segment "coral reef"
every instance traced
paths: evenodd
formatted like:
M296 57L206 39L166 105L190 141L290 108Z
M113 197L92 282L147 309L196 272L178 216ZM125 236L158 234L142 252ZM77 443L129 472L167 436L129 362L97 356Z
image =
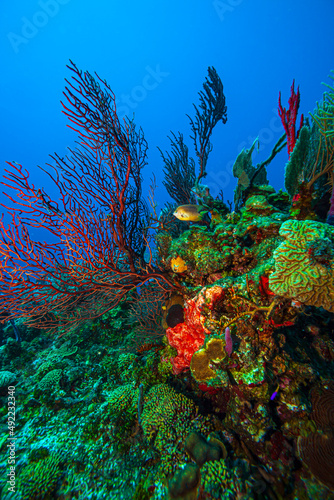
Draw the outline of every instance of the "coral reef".
M191 123L198 164L198 176L181 134L172 136L172 153L163 155L168 192L181 206L168 205L158 218L153 198L149 199L154 213L149 217L142 203L138 169L132 171L133 186L125 207L143 214L141 235L134 226L135 214L125 221L116 214L103 212L96 228L102 239L91 242L85 276L83 263L57 270L54 281L45 283L48 273L33 284L31 294L45 292L62 280L62 298L54 294L46 295L40 311L33 300L24 319L20 287L14 290L13 301L21 301L23 319L17 321L20 337L15 333L7 309L0 316L7 324L1 330L0 361L0 428L4 431L0 441L0 498L34 499L193 500L245 499L250 500L329 500L334 498L334 230L331 222L330 193L334 179L331 173L333 154L332 88L314 117L315 122L302 128L298 139L295 125L300 96L291 87L290 110L279 109L287 130L290 159L285 171L288 194L269 185L265 168L285 145L285 135L278 140L267 160L254 168L251 157L258 141L247 151L241 151L233 168L237 179L235 213L224 204L222 195L213 200L206 185L199 183L205 175L212 131L218 121L226 122L226 107L221 80L211 67ZM48 223L78 224L77 214L59 210L46 194L33 192ZM144 138L130 127L125 138L117 117L113 115L116 136L125 139L117 145L132 162L135 147L145 148ZM89 73L82 74L73 65L72 69L96 97L99 111L113 110L109 86L104 93ZM102 252L103 229L109 233L117 222L114 238L126 236L132 244L128 251L126 240L108 247L112 254ZM86 285L88 296L79 297L77 288ZM155 230L155 249L147 232ZM30 323L45 327L44 332L30 327ZM58 336L46 327L56 325ZM81 224L95 228L86 218ZM67 303L73 290L75 302ZM121 179L127 186L122 164ZM89 280L97 278L92 290ZM92 302L94 311L85 310ZM96 294L98 283L104 289Z

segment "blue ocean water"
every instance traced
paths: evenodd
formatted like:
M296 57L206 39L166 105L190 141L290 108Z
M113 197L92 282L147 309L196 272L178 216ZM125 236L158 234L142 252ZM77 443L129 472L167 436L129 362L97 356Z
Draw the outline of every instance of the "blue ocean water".
M0 166L2 174L6 161L16 161L29 170L36 185L52 191L49 181L35 166L47 163L49 154L56 152L63 156L76 137L67 127L60 102L64 88L64 78L70 77L66 65L71 58L80 69L95 73L107 80L117 97L120 112L134 118L136 124L142 127L149 145L148 164L144 172L144 189L148 189L152 170L156 176L158 187L156 194L161 208L168 197L162 183L162 160L157 149L168 150L170 145L167 136L172 132L182 131L191 149L189 121L185 114L191 115L209 67L214 66L222 80L226 98L228 122L217 126L212 139L214 148L210 156L206 181L214 197L223 188L225 200L232 200L236 181L231 172L233 162L241 149L251 145L255 137L260 136L260 151L254 162L265 160L283 130L277 114L278 93L282 91L282 103L286 108L293 78L301 93L300 113L308 114L322 97L323 89L321 82L326 81L333 64L334 43L332 29L334 6L331 0L264 1L256 0L171 1L159 3L153 1L137 2L97 2L94 6L86 0L19 0L15 2L1 2L0 23L1 37L0 54L2 77L0 82L1 136ZM275 188L283 187L283 166L288 157L285 150L271 165L268 171L269 180Z

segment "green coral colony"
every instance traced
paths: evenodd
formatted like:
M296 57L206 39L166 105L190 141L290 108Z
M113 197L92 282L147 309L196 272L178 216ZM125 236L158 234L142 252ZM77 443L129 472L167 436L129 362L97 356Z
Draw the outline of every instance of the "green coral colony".
M211 131L219 121L226 122L227 116L222 84L214 68L210 69L191 124L199 171L198 176L181 134L171 136L171 153L162 153L166 187L175 203L168 203L158 219L152 199L151 227L155 227L155 246L151 244L146 266L152 266L152 253L162 275L166 277L164 287L151 277L138 291L135 284L118 303L101 315L58 331L58 336L46 330L43 334L24 319L5 323L2 333L0 384L3 401L7 396L7 386L15 387L16 409L15 440L15 498L26 500L47 499L211 499L334 499L334 227L331 223L330 195L333 187L334 129L334 90L330 85L322 100L295 137L286 121L287 111L279 104L279 111L285 131L267 160L254 167L251 160L258 141L238 155L232 171L237 179L233 213L220 196L214 200L204 183ZM266 166L288 144L290 158L285 168L286 192L277 192L268 184ZM1 499L12 499L8 471L8 434L1 439ZM290 106L297 116L299 97L292 85ZM4 403L0 409L2 426L8 421ZM23 341L13 339L14 323ZM42 201L50 211L53 205L44 197Z

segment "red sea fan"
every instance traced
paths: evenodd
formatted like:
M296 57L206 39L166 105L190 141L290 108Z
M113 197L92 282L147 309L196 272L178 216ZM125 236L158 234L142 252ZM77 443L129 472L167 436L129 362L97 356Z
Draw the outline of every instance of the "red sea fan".
M52 156L54 164L42 170L50 177L57 195L52 199L44 189L38 188L31 182L28 171L13 161L5 171L6 194L10 201L6 209L11 222L8 226L0 219L0 322L23 316L31 326L45 328L70 327L88 319L95 318L117 306L130 292L152 281L165 293L177 287L156 261L149 248L149 257L145 259L144 254L149 242L148 228L150 220L147 204L142 195L142 170L147 162L147 143L141 129L137 129L132 120L118 118L115 96L106 82L88 72L82 72L72 63L68 67L72 74L64 93L64 112L70 122L70 127L78 133L77 145L66 157ZM43 242L32 238L34 228L42 229L52 243Z

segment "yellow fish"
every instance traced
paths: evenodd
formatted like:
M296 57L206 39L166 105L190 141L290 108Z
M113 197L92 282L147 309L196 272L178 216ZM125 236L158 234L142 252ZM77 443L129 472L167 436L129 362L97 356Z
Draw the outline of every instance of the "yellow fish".
M186 204L188 205L182 205L178 207L177 208L173 214L175 217L182 221L191 221L193 222L202 220L203 217L207 212L202 206L198 205Z

